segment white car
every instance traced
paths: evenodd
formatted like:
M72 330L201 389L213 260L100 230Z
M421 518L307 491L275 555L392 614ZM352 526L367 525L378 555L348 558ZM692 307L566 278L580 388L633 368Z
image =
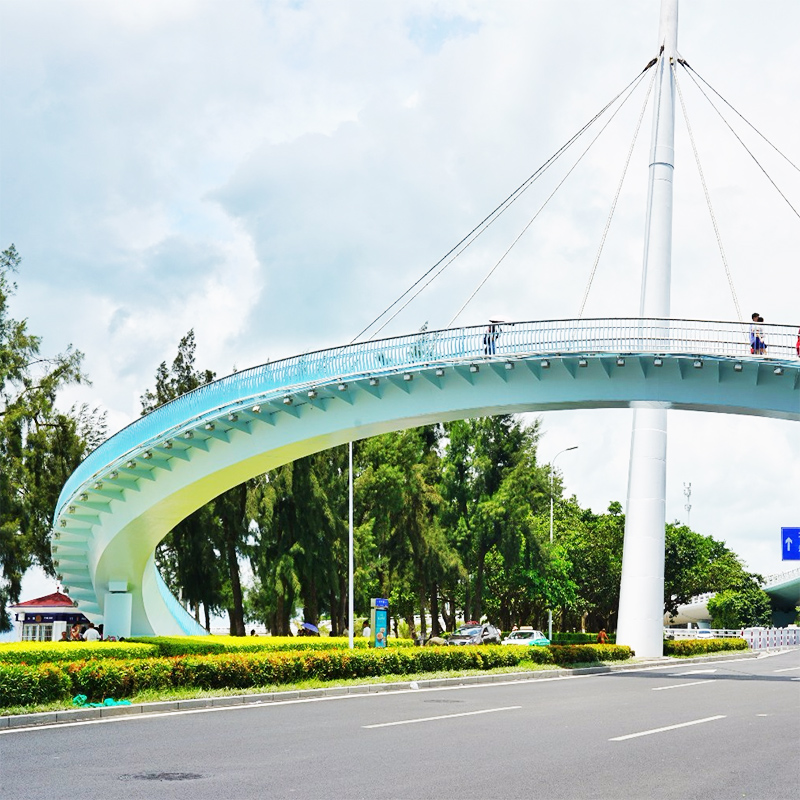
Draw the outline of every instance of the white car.
M505 645L545 646L550 644L549 639L539 630L523 628L515 631L511 631L501 644Z

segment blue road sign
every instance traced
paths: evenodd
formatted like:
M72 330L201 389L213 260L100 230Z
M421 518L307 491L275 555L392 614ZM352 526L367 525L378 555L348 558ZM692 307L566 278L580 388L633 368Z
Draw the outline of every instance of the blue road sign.
M783 527L781 530L781 546L782 560L800 560L800 527Z

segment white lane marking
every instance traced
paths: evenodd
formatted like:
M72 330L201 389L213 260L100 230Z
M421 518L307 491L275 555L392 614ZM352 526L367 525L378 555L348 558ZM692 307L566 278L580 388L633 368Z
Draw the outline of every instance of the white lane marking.
M621 741L677 729L726 718L726 715L718 715L710 717L677 724L626 735L611 738L609 741Z
M800 666L792 666L794 667L783 668L774 670L774 672L778 673L782 672L793 671L800 669Z
M510 707L504 707L468 712L456 713L452 714L404 720L367 725L361 726L366 729L371 729L433 721L484 714L521 709L521 706L512 706Z
M681 688L689 686L704 685L711 685L715 682L704 680L703 681L685 682L686 683L675 684L659 687L653 687L652 690L655 691L666 690L670 689Z
M715 669L701 669L699 670L692 670L684 672L678 673L673 673L674 677L700 674L712 674L718 671Z

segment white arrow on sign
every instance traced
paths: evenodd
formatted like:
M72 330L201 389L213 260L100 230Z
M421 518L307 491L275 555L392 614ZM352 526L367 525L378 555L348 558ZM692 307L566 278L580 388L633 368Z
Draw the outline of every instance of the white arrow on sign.
M789 537L787 536L785 540L786 548L788 550L790 550L793 540Z

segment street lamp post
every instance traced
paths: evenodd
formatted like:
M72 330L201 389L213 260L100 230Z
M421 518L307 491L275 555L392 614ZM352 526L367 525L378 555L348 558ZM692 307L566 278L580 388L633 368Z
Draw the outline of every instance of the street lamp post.
M554 502L553 498L554 492L554 485L555 463L557 459L562 453L577 449L579 446L572 446L558 452L551 462L550 489L550 527L549 534L550 544L553 545L553 530L554 508ZM552 609L548 609L548 638L552 643Z

